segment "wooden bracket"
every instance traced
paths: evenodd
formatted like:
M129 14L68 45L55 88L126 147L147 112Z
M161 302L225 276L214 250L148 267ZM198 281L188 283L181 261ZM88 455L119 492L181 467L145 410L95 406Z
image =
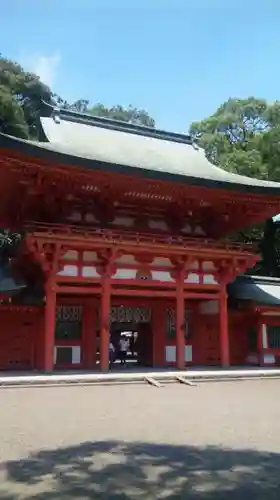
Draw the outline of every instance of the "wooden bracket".
M62 266L61 257L66 253L67 249L63 244L45 242L30 235L26 235L25 244L28 252L32 255L34 261L36 261L40 266L42 270L44 275L48 278L51 276L55 276Z
M240 258L234 258L230 260L225 260L221 261L219 270L217 274L218 274L219 283L225 285L226 285L235 279L239 275L243 273L248 269L254 265L258 260L257 256L252 255L248 256L244 256Z
M111 277L116 271L116 267L115 262L119 252L118 248L108 248L103 250L98 254L98 255L101 261L101 265L97 267L99 267L104 281L107 278L111 278Z

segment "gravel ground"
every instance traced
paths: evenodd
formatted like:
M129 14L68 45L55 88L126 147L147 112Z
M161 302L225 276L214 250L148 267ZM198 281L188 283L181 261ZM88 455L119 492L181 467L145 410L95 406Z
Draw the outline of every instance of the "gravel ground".
M187 500L280 499L280 403L279 398L280 380L262 380L203 384L193 387L169 385L160 389L144 385L0 389L0 460L0 498L6 500L25 499L48 500L84 499L145 500Z

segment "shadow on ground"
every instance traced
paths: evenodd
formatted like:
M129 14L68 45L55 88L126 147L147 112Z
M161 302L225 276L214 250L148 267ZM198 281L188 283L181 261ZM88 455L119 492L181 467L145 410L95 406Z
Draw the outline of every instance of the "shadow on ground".
M6 462L1 465L5 478L1 486L5 487L5 492L0 486L0 497L7 500L24 499L49 500L66 500L105 499L122 500L135 499L139 500L160 499L170 500L189 499L212 500L255 499L280 499L280 454L264 453L248 450L229 450L213 447L204 448L153 444L137 442L133 443L103 441L101 442L86 442L77 446L49 451L42 451L23 460Z

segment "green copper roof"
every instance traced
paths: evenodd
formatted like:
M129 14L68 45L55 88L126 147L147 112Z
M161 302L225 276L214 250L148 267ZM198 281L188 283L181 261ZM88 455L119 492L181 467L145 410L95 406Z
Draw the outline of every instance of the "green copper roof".
M42 117L41 122L43 135L46 142L31 142L0 135L0 148L8 147L19 149L29 155L50 159L50 163L57 162L83 168L106 171L187 184L254 192L261 194L269 193L280 197L280 183L258 180L231 173L215 166L208 161L203 150L193 145L189 136L181 134L172 133L117 121L61 110L48 106L48 116Z
M191 144L189 139L185 143L137 134L125 131L106 128L99 125L69 121L57 116L41 118L42 127L49 143L46 147L65 152L74 156L83 157L101 162L122 165L136 169L152 170L159 173L165 173L208 180L240 184L251 186L274 187L280 190L280 184L272 182L258 180L230 173L215 166L208 161L203 150Z
M280 305L280 279L274 278L247 276L237 278L232 284L231 283L228 287L229 294L230 296L240 300L246 300L254 302L261 305L268 305L273 306Z

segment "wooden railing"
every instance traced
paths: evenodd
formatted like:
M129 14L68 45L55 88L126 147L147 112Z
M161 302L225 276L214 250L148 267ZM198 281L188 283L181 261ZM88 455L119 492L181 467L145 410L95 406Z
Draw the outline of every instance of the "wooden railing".
M65 235L77 237L81 236L88 237L96 237L104 240L104 243L138 243L150 245L157 244L163 244L169 246L180 246L184 248L195 248L200 247L234 251L239 251L251 253L254 252L253 245L249 244L210 239L204 237L198 236L194 238L182 236L168 235L156 233L137 232L125 229L120 230L104 228L97 228L72 224L40 223L30 221L23 226L25 231L30 234L39 233L43 233L51 235Z

